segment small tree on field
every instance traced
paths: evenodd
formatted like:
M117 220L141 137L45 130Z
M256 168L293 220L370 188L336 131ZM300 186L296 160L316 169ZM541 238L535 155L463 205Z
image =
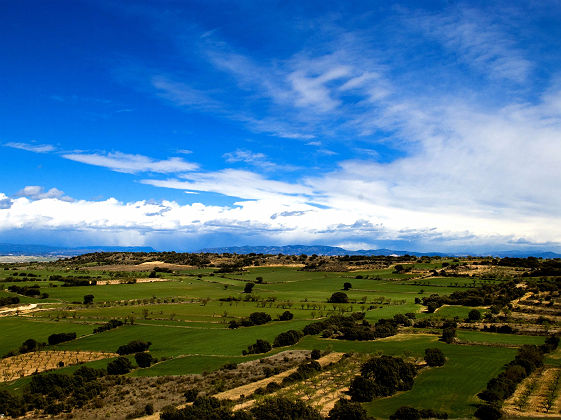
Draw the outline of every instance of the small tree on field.
M279 320L282 321L287 321L293 319L293 315L294 316L290 311L285 311L284 313L279 316Z
M346 294L342 292L336 292L332 294L328 301L330 303L348 303L349 301L347 294Z
M138 366L142 368L145 368L150 367L154 360L151 354L149 353L143 352L139 352L135 354L135 360Z
M481 317L481 312L476 309L474 309L469 312L468 317L469 321L475 322L480 320L482 316Z
M437 366L442 366L444 365L446 360L444 355L442 351L440 349L436 348L429 348L425 349L425 354L424 359L428 365L432 367Z
M116 375L125 374L129 372L133 368L132 364L128 358L124 357L119 357L107 365L107 373L110 375Z
M246 282L244 289L244 293L252 293L253 288L255 284L252 282L248 282L247 284Z
M449 344L451 344L454 340L456 336L456 329L452 327L448 327L443 329L442 337L441 337L443 341Z
M83 296L83 304L87 305L92 304L94 299L94 295L90 294Z
M343 288L346 292L347 291L352 288L352 284L349 282L345 282L343 286Z
M341 398L336 402L334 407L329 413L328 420L366 420L369 418L365 409L359 403L345 399L346 398Z

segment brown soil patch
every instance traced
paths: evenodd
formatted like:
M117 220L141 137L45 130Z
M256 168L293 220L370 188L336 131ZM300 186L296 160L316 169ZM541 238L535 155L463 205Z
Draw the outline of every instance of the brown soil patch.
M21 355L5 358L0 361L0 382L7 382L37 373L59 368L62 361L65 366L78 364L108 358L118 357L118 354L110 353L79 351L40 351L27 353Z
M553 367L538 370L520 383L512 397L505 401L503 408L508 415L513 417L550 418L561 418L560 414L561 406L561 397L560 393L561 381L559 379L561 375L561 368Z
M147 262L138 264L133 265L121 264L104 265L88 267L83 267L82 270L95 271L104 271L115 272L119 271L128 272L145 272L152 271L155 267L166 268L173 270L187 270L195 268L194 266L186 265L174 264L158 262Z
M252 394L257 388L263 387L272 382L280 383L286 377L297 370L297 368L293 368L276 375L236 388L213 395L219 399L227 399L234 400L239 399L241 395L247 396ZM331 363L334 363L340 360L343 354L344 353L339 353L333 352L317 360L323 368Z

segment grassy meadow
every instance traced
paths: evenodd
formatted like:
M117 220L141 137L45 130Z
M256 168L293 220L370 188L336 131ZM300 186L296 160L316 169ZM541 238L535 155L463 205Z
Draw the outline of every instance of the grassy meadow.
M259 358L263 355L241 355L244 350L259 338L272 342L279 333L292 329L300 330L310 322L333 315L366 312L365 319L372 322L399 314L414 313L417 318L450 318L465 319L472 307L442 306L435 314L428 314L418 300L433 294L445 295L496 280L478 280L462 277L426 277L415 273L395 274L392 268L346 272L301 271L296 267L252 267L241 273L218 274L211 269L178 270L172 273L159 273L157 282L139 282L148 278L148 271L128 272L97 270L95 266L86 270L53 268L0 270L0 297L16 296L7 290L9 286L39 286L40 292L49 296L41 299L20 295L21 304L37 303L36 310L26 313L10 314L0 317L0 353L4 354L19 347L28 337L44 343L52 333L76 332L76 339L46 349L115 352L119 346L134 340L151 341L150 353L160 361L150 367L133 371L129 376L151 376L180 375L213 371L229 363L238 363ZM453 417L467 417L472 415L479 400L475 397L516 353L516 346L543 343L545 337L458 330L458 338L469 345L446 344L438 340L438 335L410 329L396 336L370 341L347 341L306 335L297 345L276 349L266 355L289 349L304 350L320 349L346 353L385 354L421 360L427 347L439 347L448 359L446 365L440 368L423 369L416 379L412 390L364 404L370 415L386 418L402 405L446 411ZM228 329L229 322L249 316L252 312L267 312L274 320L264 325ZM65 287L56 276L88 276L99 281L109 280L119 284ZM353 286L346 292L350 303L328 303L329 296L342 290L347 281ZM126 325L93 335L93 329L112 319L124 321ZM14 382L0 384L0 389L19 389L29 378L23 378ZM440 264L413 264L416 270L438 269ZM289 321L275 320L286 310L295 316ZM255 283L251 294L243 292L247 281ZM94 295L94 304L83 304L84 295ZM102 367L107 361L95 361L90 366ZM23 272L32 273L35 277L14 276ZM63 367L62 372L72 371L76 367ZM483 315L489 309L480 306Z

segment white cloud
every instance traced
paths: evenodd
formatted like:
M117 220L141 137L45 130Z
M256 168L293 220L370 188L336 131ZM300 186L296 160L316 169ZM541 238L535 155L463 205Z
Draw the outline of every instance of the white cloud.
M157 180L153 179L145 179L140 182L156 186L183 190L213 192L228 196L251 200L272 199L277 199L283 202L290 201L288 202L302 201L304 196L312 194L313 191L308 187L304 185L292 184L280 181L266 179L262 175L245 170L227 169L215 172L197 172L181 175L180 179Z
M12 200L2 193L0 193L0 209L8 209L10 208L12 204Z
M235 150L237 151L225 153L223 156L226 160L226 161L231 163L235 162L256 163L260 163L267 162L267 156L262 153L257 153L246 150L240 149Z
M52 188L45 192L43 186L26 186L15 194L15 197L26 197L32 200L53 199L58 199L64 201L73 201L73 199L67 196L65 196L64 192L56 188Z
M51 152L57 150L54 146L46 144L22 143L24 142L9 142L4 144L4 146L17 149L39 153L46 153Z
M409 20L410 24L420 28L428 35L435 38L451 51L457 54L463 62L494 79L505 79L517 82L522 82L527 78L533 67L532 63L524 57L524 53L516 46L515 37L507 32L504 26L493 21L489 16L478 10L461 7L451 12L433 15L423 15Z
M190 171L198 169L197 164L187 162L180 158L174 157L163 160L156 160L142 155L134 154L129 154L118 152L104 154L92 153L72 153L64 154L63 157L67 159L91 165L104 167L118 172L129 173L149 172L160 173L173 173Z

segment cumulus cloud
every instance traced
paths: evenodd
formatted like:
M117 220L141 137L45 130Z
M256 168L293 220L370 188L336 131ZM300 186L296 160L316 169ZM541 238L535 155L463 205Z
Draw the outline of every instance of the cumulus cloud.
M525 243L533 243L536 224L534 220L496 220L492 225L494 234L489 233L486 219L468 215L451 215L442 222L443 217L428 213L419 215L417 211L403 210L397 216L394 209L385 208L355 207L353 202L348 208L322 208L306 203L282 203L275 199L264 199L239 202L232 206L215 206L198 203L182 205L173 201L151 202L143 201L121 202L113 198L102 201L79 200L71 202L56 198L30 200L27 196L13 199L11 207L0 209L0 231L66 232L88 238L95 237L103 243L117 243L123 245L153 244L152 240L160 234L173 239L189 237L195 240L205 237L223 238L233 234L237 241L254 241L258 237L262 243L359 243L365 248L388 242L408 244L418 249L466 249L484 244L502 244L523 239ZM541 239L555 241L561 233L560 228L550 227L549 232ZM425 228L432 223L439 223L440 228ZM404 220L410 220L407 230L402 228ZM465 231L457 231L457 226L462 226ZM512 234L513 228L519 232L516 236Z
M193 163L187 162L180 158L174 157L163 160L155 160L146 156L135 154L129 154L117 152L103 154L95 153L72 153L64 154L63 157L67 159L91 165L104 167L117 172L128 173L150 172L159 173L172 173L190 171L197 169L198 165Z
M0 209L8 209L10 208L12 204L12 200L2 193L0 193Z
M56 188L52 188L47 191L46 192L42 186L26 186L15 194L15 197L26 197L32 200L54 199L58 199L64 201L73 201L73 199L65 195L64 192Z

